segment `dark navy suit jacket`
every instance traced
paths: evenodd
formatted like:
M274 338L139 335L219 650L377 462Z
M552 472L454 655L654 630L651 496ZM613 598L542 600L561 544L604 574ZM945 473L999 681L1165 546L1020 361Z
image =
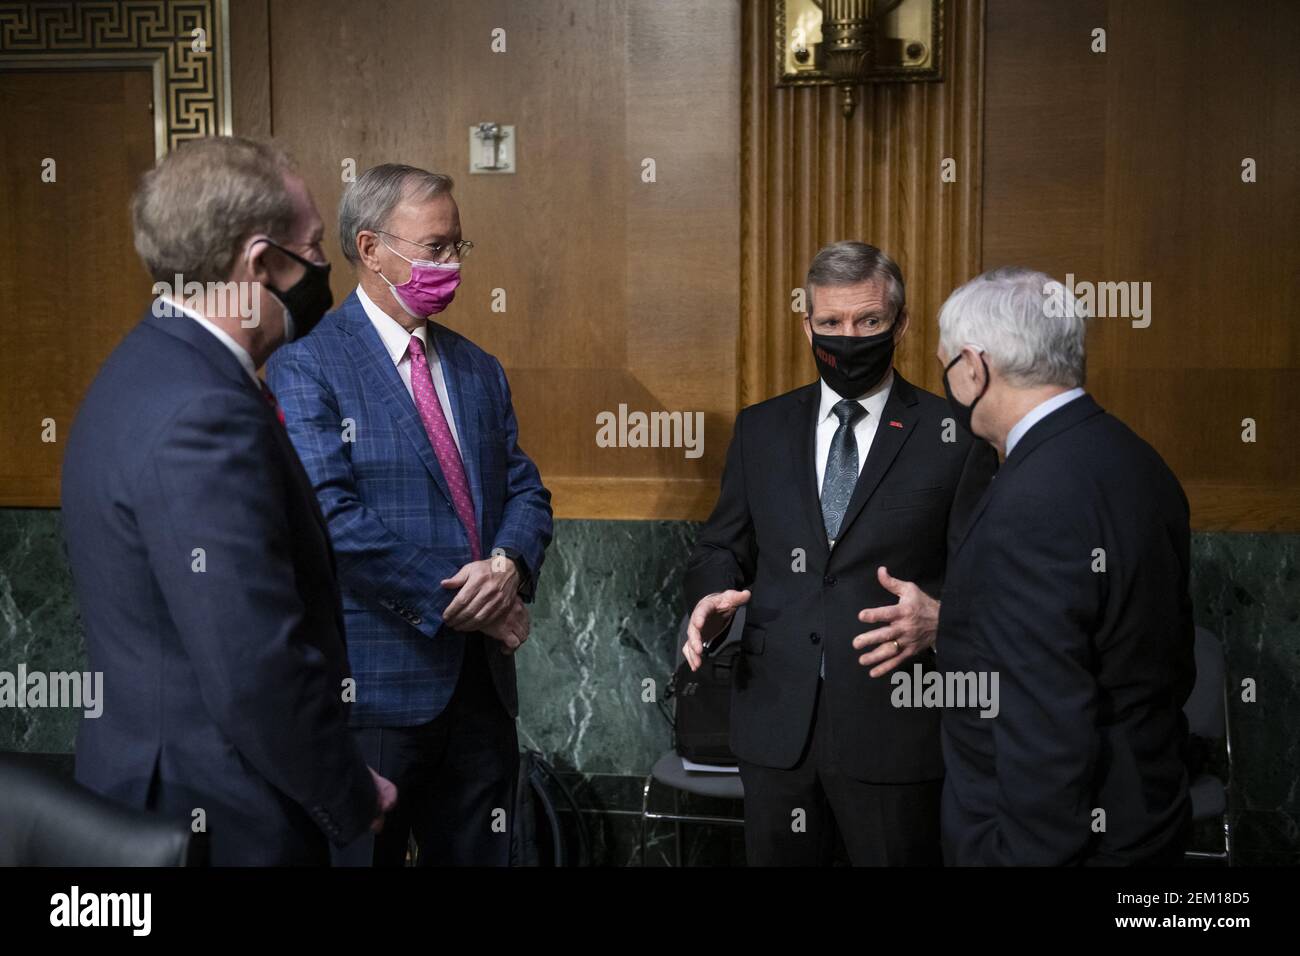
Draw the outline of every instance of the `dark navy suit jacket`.
M267 365L267 380L285 411L289 432L318 495L338 557L351 665L359 685L351 718L354 726L416 726L441 714L456 687L467 639L484 641L498 696L512 717L517 711L514 663L496 641L481 634L465 635L443 626L442 614L456 593L439 585L472 559L467 535L453 506L447 483L414 403L378 333L354 291L311 335L278 351ZM498 361L462 336L431 321L427 329L442 364L485 558L496 547L518 552L528 570L524 593L530 595L553 532L550 498L531 459L518 447L517 425L506 376Z
M1189 590L1189 511L1181 486L1154 449L1084 394L1034 424L1014 447L950 557L937 641L939 667L948 674L998 674L998 713L982 718L977 708L944 708L942 718L946 778L941 811L946 860L953 865L1135 864L1178 862L1189 814L1183 707L1194 683L1194 628Z
M363 832L376 814L375 786L347 727L344 682L348 675L339 599L328 535L306 476L274 411L231 352L191 317L146 317L110 355L89 390L71 431L63 466L62 502L65 543L83 619L90 667L105 674L103 716L82 719L75 754L78 781L123 804L206 825L213 864L328 864L328 837L342 846Z

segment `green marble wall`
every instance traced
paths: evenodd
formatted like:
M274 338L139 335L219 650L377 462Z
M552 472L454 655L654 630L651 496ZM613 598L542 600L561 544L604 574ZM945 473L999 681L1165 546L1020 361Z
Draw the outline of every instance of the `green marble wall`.
M692 540L693 526L683 522L606 522L560 521L533 610L533 638L518 660L521 695L520 743L544 751L562 769L587 773L620 774L644 772L671 743L667 723L654 704L642 701L643 680L652 679L658 692L667 681L675 654L682 568ZM12 672L25 660L29 672L79 670L86 666L84 644L60 537L60 516L58 510L0 509L0 671ZM73 711L0 708L0 750L61 753L72 751L79 713Z
M55 510L0 509L0 671L15 672L19 663L26 662L28 672L81 671L86 667L84 642L72 594L71 576L63 554L59 511ZM0 708L0 749L46 753L71 753L81 712L72 710Z
M1197 623L1214 631L1225 643L1228 658L1230 717L1233 747L1233 797L1238 810L1236 840L1243 859L1260 863L1300 864L1300 534L1194 534L1192 549L1192 593ZM1254 702L1243 702L1243 683L1252 679L1256 689Z
M533 617L533 637L517 659L521 692L520 743L541 750L561 769L604 774L644 773L672 744L668 723L654 702L644 701L643 682L652 679L654 696L660 697L675 664L677 630L682 613L681 584L686 558L693 544L694 526L683 522L560 521L544 565Z
M696 527L686 522L561 521L546 562L534 615L533 639L520 657L521 742L542 751L560 768L589 783L584 805L620 835L607 862L624 862L635 857L631 848L640 796L636 780L671 743L667 725L654 704L643 701L643 681L651 678L660 694L676 661L681 573ZM1300 862L1300 568L1300 535L1198 534L1194 538L1193 589L1198 621L1226 640L1233 686L1252 677L1258 686L1257 703L1233 703L1238 842L1243 858L1257 862ZM84 648L61 547L58 511L0 509L0 670L13 671L21 660L32 670L80 670L84 665ZM68 753L74 740L77 714L69 711L0 709L0 750Z

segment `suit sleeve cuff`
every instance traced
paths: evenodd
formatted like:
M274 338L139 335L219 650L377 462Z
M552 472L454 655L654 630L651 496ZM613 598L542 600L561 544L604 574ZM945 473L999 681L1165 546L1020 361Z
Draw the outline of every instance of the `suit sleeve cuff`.
M340 847L346 846L365 833L378 814L378 795L372 776L363 761L351 787L338 800L335 806L316 805L308 808L309 813L331 842Z
M526 602L531 601L535 594L535 581L526 559L519 550L509 547L494 547L492 553L501 553L514 562L519 573L520 582L518 592L521 598Z

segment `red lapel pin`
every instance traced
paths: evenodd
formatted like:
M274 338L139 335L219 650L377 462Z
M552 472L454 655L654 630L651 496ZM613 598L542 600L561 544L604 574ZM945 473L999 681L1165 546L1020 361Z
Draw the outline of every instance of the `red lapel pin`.
M895 420L889 420L889 426L902 429L904 426L902 422Z

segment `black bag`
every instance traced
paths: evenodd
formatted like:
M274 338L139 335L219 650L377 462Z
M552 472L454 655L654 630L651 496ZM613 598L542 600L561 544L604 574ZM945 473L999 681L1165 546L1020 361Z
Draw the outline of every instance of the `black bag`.
M589 843L585 825L577 803L569 789L538 751L526 750L521 752L511 836L511 866L529 867L554 866L589 866ZM556 803L557 797L567 814L568 827L562 827Z
M676 698L674 729L674 744L676 752L685 759L701 764L734 766L737 761L729 746L729 731L732 675L739 660L740 649L738 641L729 641L718 650L704 658L698 671L693 672L684 660L677 669L669 685L667 698Z

